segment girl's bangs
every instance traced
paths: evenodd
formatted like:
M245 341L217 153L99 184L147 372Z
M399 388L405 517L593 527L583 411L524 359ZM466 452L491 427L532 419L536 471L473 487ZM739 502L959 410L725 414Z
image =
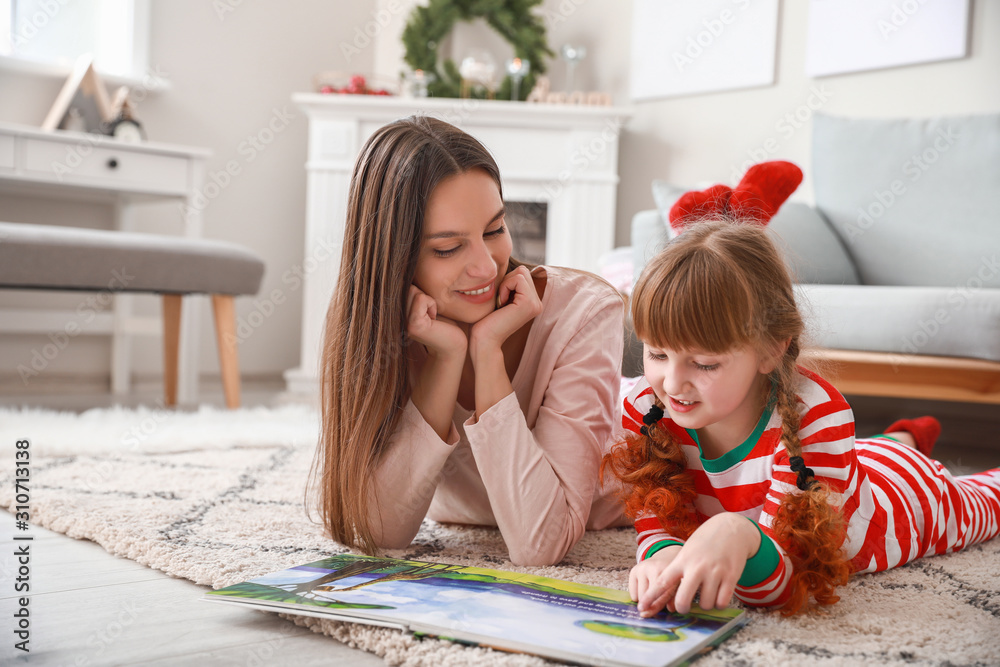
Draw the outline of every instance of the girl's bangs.
M674 263L662 266L640 279L632 298L632 315L635 332L640 339L654 346L675 350L697 350L713 353L719 353L752 343L753 309L754 298L751 290L735 271L727 270L726 262L712 252L687 255Z

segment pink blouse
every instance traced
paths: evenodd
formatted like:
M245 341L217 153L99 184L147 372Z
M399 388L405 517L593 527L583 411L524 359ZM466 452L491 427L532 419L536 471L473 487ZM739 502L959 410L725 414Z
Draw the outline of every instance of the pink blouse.
M533 322L518 369L511 381L514 391L482 414L477 422L472 422L473 413L456 403L450 436L443 442L410 401L375 476L376 513L373 518L376 540L385 548L403 548L413 540L424 517L441 522L497 526L506 542L512 562L524 566L559 562L587 530L627 524L612 486L601 490L598 478L600 459L612 443L611 436L620 420L619 386L623 341L623 301L614 288L588 274L552 267L535 268L548 274L540 313Z

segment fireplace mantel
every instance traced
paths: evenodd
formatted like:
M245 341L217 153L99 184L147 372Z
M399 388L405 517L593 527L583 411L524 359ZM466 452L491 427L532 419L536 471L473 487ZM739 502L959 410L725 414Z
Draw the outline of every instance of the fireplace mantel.
M449 121L479 139L493 153L501 171L505 201L543 202L547 205L546 263L596 271L599 257L614 246L619 132L632 113L628 108L519 103L491 100L436 98L414 99L360 95L294 94L293 101L309 118L305 252L304 264L301 366L285 373L289 392L316 395L323 322L338 273L349 183L355 160L364 142L376 129L393 120L415 114L429 115Z

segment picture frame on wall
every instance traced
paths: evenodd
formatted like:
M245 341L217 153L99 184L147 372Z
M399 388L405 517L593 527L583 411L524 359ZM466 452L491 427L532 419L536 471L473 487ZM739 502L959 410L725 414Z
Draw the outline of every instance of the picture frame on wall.
M701 0L697 2L666 2L662 0L634 0L631 47L630 98L637 102L677 96L702 94L773 85L776 76L779 6L778 0L758 0L752 3L729 0Z
M89 54L80 57L76 62L73 70L65 82L42 124L41 129L50 131L61 129L104 134L108 125L113 119L112 105L106 89L93 65L93 57Z
M806 74L811 77L829 76L967 58L970 24L970 0L939 0L933 3L884 0L810 0L806 62Z

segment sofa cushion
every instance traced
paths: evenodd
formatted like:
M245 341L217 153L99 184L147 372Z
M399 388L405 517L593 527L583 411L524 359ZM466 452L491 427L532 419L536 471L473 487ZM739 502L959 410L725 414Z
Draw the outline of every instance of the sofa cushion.
M1000 289L977 289L965 287L834 286L830 285L797 285L796 290L797 303L806 321L807 344L826 348L977 358L1000 362Z
M786 202L770 222L768 228L776 244L783 254L795 281L801 283L809 283L843 285L858 285L860 281L852 260L846 251L840 239L820 212L805 203Z
M633 272L633 286L650 259L659 251L668 240L667 227L657 210L651 209L636 213L632 218L630 246L632 250Z
M264 272L264 262L248 249L236 244L208 239L18 223L0 223L0 287L35 289L146 292L169 293L256 294Z
M679 198L693 188L682 188L661 180L654 180L652 183L652 189L653 197L663 225L664 225L667 238L672 238L676 235L673 229L668 225L669 215L669 211Z
M987 287L1000 288L1000 271L993 269L1000 244L1000 199L996 194L1000 178L1000 114L922 119L852 119L816 114L813 120L813 176L816 204L843 239L858 269L862 282L869 285L962 286L972 279Z

